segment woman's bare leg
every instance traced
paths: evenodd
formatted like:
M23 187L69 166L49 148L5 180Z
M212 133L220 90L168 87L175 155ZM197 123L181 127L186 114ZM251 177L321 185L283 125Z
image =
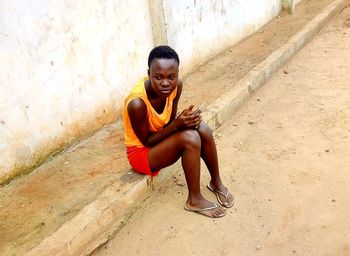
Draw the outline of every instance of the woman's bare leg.
M207 200L203 197L200 191L200 164L201 140L197 131L188 129L189 130L179 131L168 138L151 148L149 152L149 163L152 170L160 169L168 166L176 162L182 156L182 164L189 192L187 202L188 206L194 209L201 209L211 207L215 204ZM212 211L212 216L219 216L224 214L224 210L219 207Z
M211 130L209 126L203 122L202 122L197 129L201 139L201 156L205 163L209 171L211 178L211 187L217 191L220 191L225 194L227 193L227 190L223 184L220 177L218 159L215 141ZM223 202L227 200L230 205L233 200L232 194L229 198L225 198L221 195L220 197Z

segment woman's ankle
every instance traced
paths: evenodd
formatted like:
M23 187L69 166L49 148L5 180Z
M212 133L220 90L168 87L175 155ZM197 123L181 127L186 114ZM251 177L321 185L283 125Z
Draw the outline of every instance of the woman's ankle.
M210 184L211 187L216 190L220 190L225 188L225 187L222 182L220 178L215 178L217 179L211 179Z
M204 201L202 200L206 200L205 199L200 192L199 194L195 194L191 195L191 194L188 196L187 203L191 205L197 205L198 203Z

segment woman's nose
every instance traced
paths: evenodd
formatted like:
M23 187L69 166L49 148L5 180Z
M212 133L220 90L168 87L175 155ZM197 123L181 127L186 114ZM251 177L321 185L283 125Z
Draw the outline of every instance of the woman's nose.
M169 86L170 84L169 80L167 79L165 79L163 80L161 85L164 86Z

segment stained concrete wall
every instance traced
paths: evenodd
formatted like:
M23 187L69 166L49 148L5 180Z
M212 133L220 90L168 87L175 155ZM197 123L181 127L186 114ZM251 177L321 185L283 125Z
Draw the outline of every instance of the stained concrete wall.
M40 163L54 152L60 150L74 141L103 126L114 121L120 116L123 98L136 80L146 74L146 65L148 52L155 44L168 43L180 53L183 73L187 73L223 50L256 31L275 16L280 10L281 0L181 0L177 1L167 0L105 0L101 1L93 0L60 1L48 0L29 1L25 0L2 0L0 4L0 184L19 174L27 172L32 167Z
M0 4L0 182L8 179L20 172L24 172L32 165L40 162L49 154L62 148L73 140L115 120L122 105L122 98L140 75L145 74L148 52L153 46L152 30L148 10L148 1L137 0L119 1L107 0L103 1L91 0L60 1L48 0L29 1L25 0L2 0Z
M169 0L164 0L164 13L167 29L168 43L176 48L182 57L183 64L182 67L185 70L194 65L202 64L212 57L236 43L245 37L255 32L279 13L281 6L281 0L209 0L205 1L195 0L179 0L175 1Z
M303 0L282 0L281 2L282 8L291 14L293 14L295 11L296 5Z

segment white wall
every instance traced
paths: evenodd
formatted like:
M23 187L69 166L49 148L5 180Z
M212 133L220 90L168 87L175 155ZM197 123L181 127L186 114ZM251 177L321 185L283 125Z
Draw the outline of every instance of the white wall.
M147 2L152 4L153 0L76 0L72 1L38 0L34 1L22 0L0 0L0 184L40 162L53 152L62 148L73 141L113 121L120 116L123 97L139 78L146 74L148 54L153 45L152 25ZM152 13L162 14L163 10L156 11L163 6L167 42L179 52L181 59L181 66L184 73L191 71L193 67L201 64L218 53L256 31L275 16L280 11L280 0L164 0L163 5L159 3ZM164 27L155 31L164 31Z
M58 1L52 0L1 0L0 5L0 180L13 169L25 165L30 165L43 154L50 153L56 148L108 122L112 122L122 105L122 99L130 87L142 74L146 74L147 57L149 50L153 46L147 1L136 0L120 1L107 0L103 1L91 0Z
M293 14L295 12L295 8L298 3L302 1L303 0L281 0L281 4L283 9L287 11L291 14Z
M183 64L182 68L186 70L189 66L201 64L225 49L226 49L249 35L255 32L279 13L281 6L281 0L208 0L204 1L196 0L164 0L164 9L166 25L167 29L168 43L176 48L180 55Z

